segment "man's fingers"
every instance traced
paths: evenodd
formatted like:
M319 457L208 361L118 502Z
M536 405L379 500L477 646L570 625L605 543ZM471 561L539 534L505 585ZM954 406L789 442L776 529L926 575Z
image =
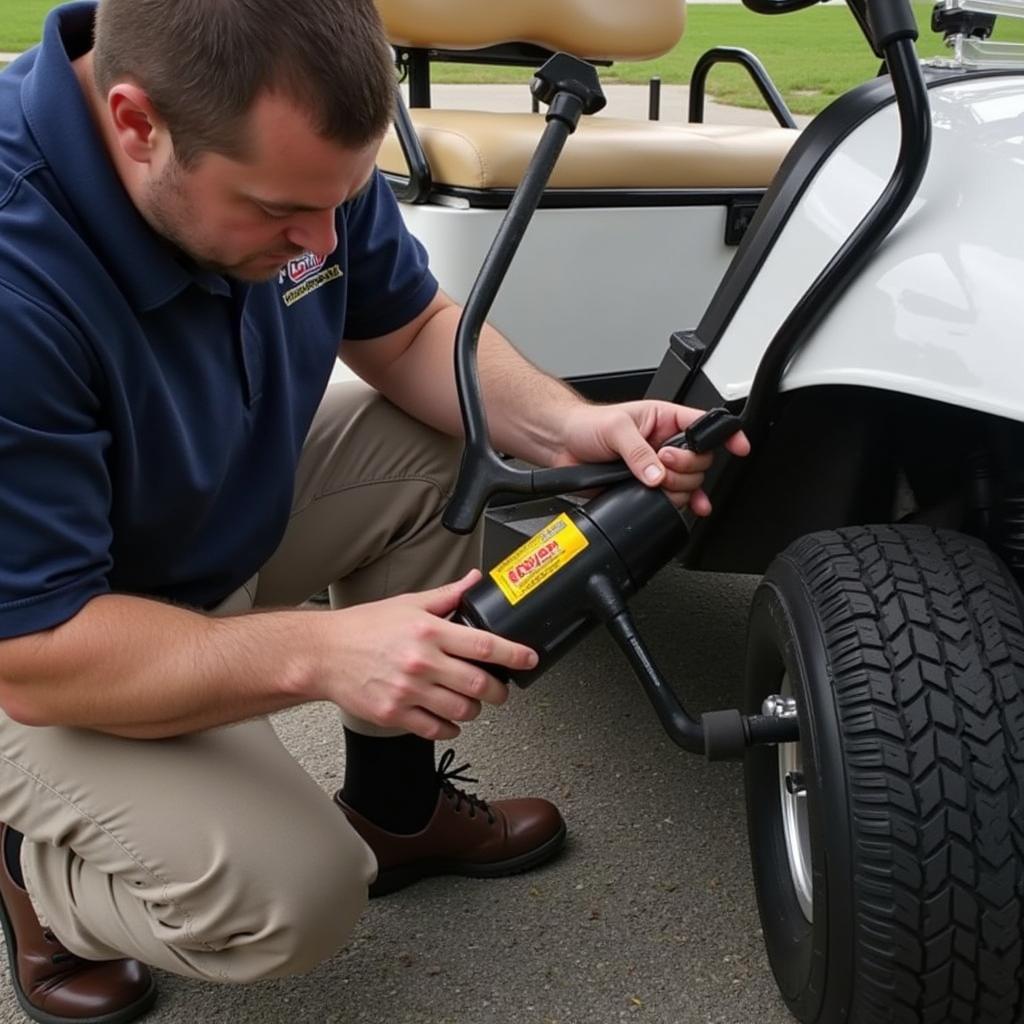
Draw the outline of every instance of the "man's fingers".
M689 510L698 516L703 517L710 515L712 508L711 502L706 493L701 490L697 490L690 496L689 505Z
M482 702L495 705L503 704L508 698L508 687L483 670L456 659L446 659L440 671L433 673L438 682L424 682L413 698L414 703L401 715L400 725L430 739L451 739L460 733L458 723L471 721L478 717L482 709Z
M621 420L611 429L609 439L612 448L617 451L635 477L651 487L662 486L666 470L654 449L646 440L635 422L627 416L623 416Z
M466 697L450 689L447 685L434 685L424 697L422 708L442 719L456 723L471 721L479 716L482 709L480 701Z
M455 658L449 658L444 666L445 674L444 685L459 695L461 700L468 700L477 704L477 714L481 702L493 705L502 705L508 698L508 687L483 667ZM449 717L458 720L465 720L460 714L452 713Z
M751 450L751 445L745 433L740 431L730 437L725 443L725 447L734 455L742 457L748 456Z
M420 708L413 708L406 713L400 722L395 722L397 726L428 740L450 740L455 738L460 734L461 730L455 723L438 717Z
M709 453L699 454L689 450L670 447L664 447L659 450L658 455L662 462L672 471L689 474L706 472L710 467L713 461L713 455Z
M402 598L434 615L444 617L457 609L465 593L481 579L481 573L475 568L459 580L428 591L406 595Z
M685 498L691 493L696 491L702 486L704 479L704 473L686 474L679 474L669 470L661 487L673 496L678 495Z
M530 648L482 630L451 623L446 631L442 648L448 655L465 661L492 664L520 670L532 669L537 663L537 656Z
M658 406L669 409L670 415L669 422L662 427L656 436L656 441L663 441L673 435L688 429L695 422L705 415L707 410L659 402ZM723 445L733 455L743 457L749 454L751 447L749 440L741 430L727 438Z

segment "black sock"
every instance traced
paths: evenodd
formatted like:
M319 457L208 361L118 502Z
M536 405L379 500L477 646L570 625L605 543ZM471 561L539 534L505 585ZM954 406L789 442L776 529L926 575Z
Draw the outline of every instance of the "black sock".
M351 807L379 827L387 831L403 834L415 833L427 824L437 804L439 785L436 777L433 742L411 734L385 738L366 736L345 728L346 766L342 799Z
M3 854L8 872L20 888L25 888L25 884L20 863L20 855L23 838L22 834L8 827L5 834Z

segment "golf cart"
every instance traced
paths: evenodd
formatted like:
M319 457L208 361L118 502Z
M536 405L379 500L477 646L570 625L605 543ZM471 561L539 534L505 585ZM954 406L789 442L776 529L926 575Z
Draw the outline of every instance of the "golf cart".
M932 24L950 40L951 58L920 64L908 0L846 0L884 72L835 102L800 134L789 127L710 132L702 125L617 124L583 117L604 104L594 62L667 50L682 29L681 1L552 0L508 5L434 2L427 18L412 0L379 2L409 79L411 104L381 158L444 287L466 304L455 359L468 446L447 524L468 531L484 511L527 540L467 595L462 618L537 647L541 670L512 680L525 686L590 629L604 623L618 641L671 738L689 752L745 759L751 857L768 956L785 1002L800 1022L1014 1024L1024 1018L1024 417L1024 236L1018 227L1017 185L1024 187L1024 63L1012 46L988 42L995 15L1024 16L1024 0L940 0ZM687 521L618 465L536 470L509 465L490 446L476 372L475 343L488 316L541 365L606 398L634 392L715 410L673 443L709 450L741 426L755 445L748 460L719 457L706 485L716 510L708 520ZM745 707L690 716L638 636L624 600L674 557L697 569L762 574L749 622ZM539 70L532 90L546 114L479 115L429 110L423 75L431 56L540 61L562 49ZM794 13L817 0L743 0L759 14ZM589 502L566 496L596 486L606 490Z

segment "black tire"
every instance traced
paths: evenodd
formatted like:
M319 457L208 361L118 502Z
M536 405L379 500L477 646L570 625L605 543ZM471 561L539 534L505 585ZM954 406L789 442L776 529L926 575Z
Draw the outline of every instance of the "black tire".
M911 526L858 528L818 533L798 540L775 560L753 598L748 647L746 710L752 712L789 677L802 731L800 748L752 747L745 769L752 860L767 953L783 996L794 1015L805 1024L948 1024L1018 1024L1024 1017L1024 610L1021 594L1009 573L986 546L964 535ZM812 922L801 910L780 816L787 801L780 783L780 757L802 756L812 897Z

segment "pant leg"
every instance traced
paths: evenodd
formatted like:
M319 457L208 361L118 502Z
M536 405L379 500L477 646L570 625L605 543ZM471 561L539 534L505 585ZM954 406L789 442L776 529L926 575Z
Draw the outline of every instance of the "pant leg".
M71 950L93 960L130 956L183 976L229 982L243 982L305 971L343 946L364 907L376 867L372 854L326 795L290 756L265 718L168 740L127 740L87 730L24 727L0 714L0 817L27 836L22 859L28 888L45 921Z
M84 730L24 727L0 714L0 818L27 836L22 858L28 886L42 915L70 949L93 960L129 956L185 976L238 982L299 972L326 958L344 943L361 911L376 868L372 855L328 798L285 751L268 722L261 720L168 740L129 740ZM439 518L452 484L461 444L414 422L363 385L330 388L307 442L296 482L296 506L283 543L258 576L221 608L235 614L252 604L295 604L328 585L342 604L368 601L453 580L478 563L479 537L457 538L442 529ZM351 722L358 731L375 731L368 723Z
M334 607L343 607L442 585L460 578L481 561L482 527L466 537L445 531L440 520L456 478L463 443L412 419L367 386L357 382L330 386L306 440L297 475L292 515L280 546L259 574L255 603L260 606L295 605L329 586ZM400 733L342 713L345 726L365 735L392 736Z
M266 718L170 739L131 740L82 729L25 727L0 713L0 818L25 835L21 858L27 887L40 916L71 950L88 959L131 957L189 978L242 983L306 971L335 953L347 940L367 901L367 889L377 873L374 856L330 800L286 750ZM237 614L252 607L256 580L251 580L219 606L217 614Z
M480 563L481 530L464 538L445 531L440 520L457 472L463 443L412 419L364 384L345 382L329 387L306 441L297 474L292 514L281 545L259 572L256 605L295 605L330 586L336 607L366 602L449 583Z

